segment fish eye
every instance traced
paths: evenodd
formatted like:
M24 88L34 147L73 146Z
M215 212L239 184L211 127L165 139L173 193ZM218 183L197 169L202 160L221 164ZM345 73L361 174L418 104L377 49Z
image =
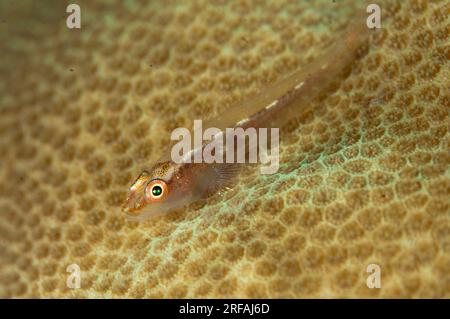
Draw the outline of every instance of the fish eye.
M157 201L161 200L167 195L168 191L167 183L163 180L155 179L150 182L147 186L145 192L147 199L151 201Z

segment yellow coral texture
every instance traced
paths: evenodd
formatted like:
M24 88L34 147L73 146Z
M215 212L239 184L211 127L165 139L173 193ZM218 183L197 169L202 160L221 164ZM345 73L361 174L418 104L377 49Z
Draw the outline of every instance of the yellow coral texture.
M354 16L354 8L360 1L112 1L80 1L82 29L66 28L66 1L44 1L1 2L0 121L0 298L216 298L227 297L250 298L393 298L450 298L450 294L449 53L449 1L382 1L382 28L372 35L366 54L356 61L338 87L311 106L311 111L281 133L280 172L261 176L258 169L245 171L232 189L169 215L140 222L127 222L119 208L133 179L161 155L174 127L191 127L193 120L212 116L317 57ZM381 288L367 287L368 265L377 264L381 271ZM78 290L67 286L69 264L80 266L81 286Z

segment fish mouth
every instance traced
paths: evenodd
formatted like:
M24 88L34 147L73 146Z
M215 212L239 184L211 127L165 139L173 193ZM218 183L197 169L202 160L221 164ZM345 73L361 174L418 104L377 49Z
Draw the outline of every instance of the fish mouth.
M148 171L143 171L139 176L133 183L129 189L129 193L122 206L122 212L128 217L132 219L136 219L141 214L141 210L146 206L145 189L148 183L149 175Z

